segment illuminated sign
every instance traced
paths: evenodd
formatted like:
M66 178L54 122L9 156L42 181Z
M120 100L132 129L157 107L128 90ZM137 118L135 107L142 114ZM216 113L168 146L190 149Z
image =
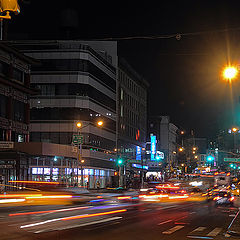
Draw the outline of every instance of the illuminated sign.
M53 168L52 171L53 176L54 175L58 175L58 168Z
M159 151L157 151L156 154L156 160L163 160L164 158L164 153Z
M142 165L138 164L132 164L132 167L138 168L142 168L140 169L144 168L142 169L148 170L148 166L144 166L142 167Z
M136 160L141 160L141 147L137 146L136 147Z
M156 136L155 135L151 135L151 160L155 160L156 150Z

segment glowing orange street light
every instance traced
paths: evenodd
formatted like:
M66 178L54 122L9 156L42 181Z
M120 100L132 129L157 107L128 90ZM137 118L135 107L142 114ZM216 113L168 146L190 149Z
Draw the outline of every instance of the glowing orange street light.
M185 135L183 134L186 132L182 131L180 133L181 135Z
M227 66L223 71L223 78L231 82L232 79L236 78L236 77L238 74L238 69L236 67L232 66Z
M181 148L179 148L179 152L182 152L184 150L181 146Z
M77 128L81 128L82 127L82 123L81 122L77 122L76 124Z
M238 130L238 128L234 127L232 128L232 132L237 132Z
M193 151L196 151L198 149L195 147L193 147Z
M103 121L98 121L97 124L98 126L102 127L103 125Z

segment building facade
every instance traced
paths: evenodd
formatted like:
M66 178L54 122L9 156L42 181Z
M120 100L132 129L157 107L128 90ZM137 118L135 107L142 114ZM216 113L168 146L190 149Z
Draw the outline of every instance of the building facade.
M139 184L135 181L143 181L143 173L147 171L147 166L145 158L145 154L147 130L147 94L149 85L147 81L134 70L123 58L119 58L118 65L118 73L117 96L117 147L116 149L118 157L123 158L125 164L126 184Z
M71 145L73 141L73 136L80 133L83 137L83 141L81 145L82 149L83 168L109 171L112 176L115 166L113 157L111 154L116 147L116 92L117 46L116 42L95 42L73 41L24 41L13 43L28 56L39 60L42 64L32 68L31 85L40 91L39 95L32 97L31 102L31 133L30 140L33 142L45 142L58 144ZM96 125L99 120L103 121L103 126L100 128ZM77 128L76 123L80 121L82 125L81 129ZM88 184L94 185L97 183L89 183L84 180L84 187ZM103 187L108 183L100 181L100 186Z
M30 88L30 67L34 60L24 55L6 43L1 43L0 46L0 180L2 183L6 183L10 180L16 180L16 176L20 174L20 166L21 164L18 158L13 154L5 151L13 147L14 142L29 142L30 105L30 95L34 94L37 92Z
M153 116L149 117L148 126L148 138L147 155L149 160L149 172L162 172L166 170L172 170L177 164L177 156L176 158L177 148L178 134L179 130L177 126L170 122L169 116Z
M0 141L27 142L29 141L29 137L30 103L30 94L33 94L34 92L30 87L30 65L33 60L25 56L19 52L15 49L5 44L0 44Z

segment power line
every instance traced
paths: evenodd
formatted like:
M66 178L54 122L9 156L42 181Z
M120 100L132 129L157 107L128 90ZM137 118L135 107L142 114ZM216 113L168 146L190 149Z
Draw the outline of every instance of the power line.
M239 31L240 29L240 27L235 27L237 28L229 28L213 30L205 31L191 32L181 33L167 34L159 35L155 35L143 36L145 35L139 36L135 36L117 37L108 37L102 38L90 39L88 40L103 41L108 41L129 40L142 40L140 39L146 40L165 39L169 39L174 38L180 41L183 36L192 36L205 35L213 33L221 33L233 31Z

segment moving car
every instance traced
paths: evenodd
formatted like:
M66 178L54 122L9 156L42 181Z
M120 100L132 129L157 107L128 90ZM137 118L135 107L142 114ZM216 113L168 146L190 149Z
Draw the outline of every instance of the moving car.
M215 202L215 205L233 205L234 197L229 191L219 191L218 194L216 194L214 198L213 197L213 201Z

